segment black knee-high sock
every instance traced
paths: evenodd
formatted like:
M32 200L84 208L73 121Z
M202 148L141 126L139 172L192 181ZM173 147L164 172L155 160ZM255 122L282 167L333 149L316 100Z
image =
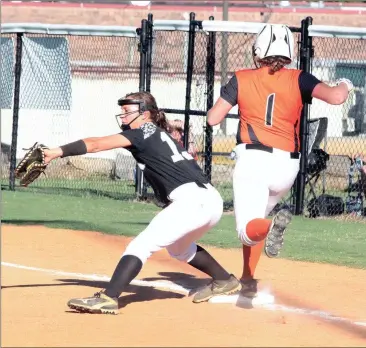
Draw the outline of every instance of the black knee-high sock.
M118 298L124 290L127 285L138 275L142 268L143 264L141 260L137 257L132 255L124 255L120 260L114 272L110 282L106 288L105 292L106 296Z
M230 274L203 248L197 244L197 250L196 254L192 260L188 264L212 277L215 280L226 280L230 278Z

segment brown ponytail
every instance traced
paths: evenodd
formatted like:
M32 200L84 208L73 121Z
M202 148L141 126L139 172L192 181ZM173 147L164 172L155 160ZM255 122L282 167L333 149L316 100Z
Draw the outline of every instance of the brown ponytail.
M157 126L163 129L168 132L170 131L168 121L164 112L160 110L159 110L156 115L154 121Z
M276 72L280 70L285 66L291 63L291 62L288 58L280 56L270 56L272 57L267 57L262 59L258 59L258 63L262 66L266 66L269 67L269 74L272 75Z

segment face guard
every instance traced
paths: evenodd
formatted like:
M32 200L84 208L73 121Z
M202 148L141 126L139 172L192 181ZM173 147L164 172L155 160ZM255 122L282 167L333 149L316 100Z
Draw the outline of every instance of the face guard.
M255 50L255 46L253 44L252 49L252 57L254 64L257 69L261 67L260 66L257 61Z
M139 100L122 98L118 100L118 104L119 106L130 105L138 105L140 109L129 112L115 115L119 128L123 131L130 129L130 124L135 121L138 117L146 111L148 110L148 108L143 100ZM127 124L122 123L124 122L119 122L121 121L121 117L124 118L138 111L138 115L132 120Z

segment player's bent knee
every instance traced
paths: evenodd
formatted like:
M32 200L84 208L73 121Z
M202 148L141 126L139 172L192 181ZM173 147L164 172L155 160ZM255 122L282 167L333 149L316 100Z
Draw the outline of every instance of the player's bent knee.
M247 246L254 246L258 244L259 243L258 241L254 241L249 238L246 231L246 226L243 228L239 228L237 229L238 235L239 238L242 243L243 244Z
M170 256L180 261L184 262L188 262L192 260L195 255L197 251L197 245L193 243L187 248L187 249L181 252L172 251L168 247L167 250Z
M129 243L129 244L124 252L122 256L128 255L132 255L137 257L142 261L143 265L147 260L152 255L153 251L148 245L144 245L140 243L135 239Z

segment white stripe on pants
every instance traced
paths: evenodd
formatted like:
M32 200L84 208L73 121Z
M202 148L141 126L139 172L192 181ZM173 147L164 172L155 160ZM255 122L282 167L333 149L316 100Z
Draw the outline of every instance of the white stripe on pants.
M234 149L237 159L233 175L234 207L237 233L239 238L243 244L250 246L257 244L249 239L246 234L246 227L249 221L258 218L266 218L282 197L288 193L292 186L299 170L299 159L290 159L290 153L277 149L273 149L273 153L260 150L246 149L244 144L240 144Z
M212 185L206 184L207 188L200 188L194 183L189 183L181 186L176 189L170 194L171 204L156 215L144 231L143 231L129 243L123 255L133 255L137 257L144 263L153 253L166 248L170 255L175 258L182 261L188 262L193 259L198 248L194 242L198 240L208 231L217 224L221 217L223 212L223 201L218 191Z

